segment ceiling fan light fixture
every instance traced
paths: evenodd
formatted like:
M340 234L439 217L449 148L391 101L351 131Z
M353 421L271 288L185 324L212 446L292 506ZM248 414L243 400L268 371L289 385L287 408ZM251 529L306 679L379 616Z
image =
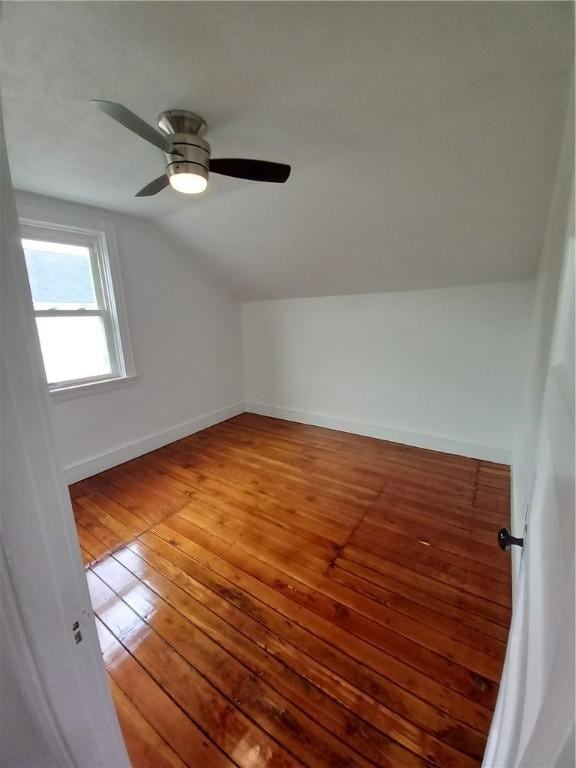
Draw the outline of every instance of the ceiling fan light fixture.
M148 197L156 195L169 185L175 190L184 194L200 194L207 188L209 172L250 181L274 183L285 183L290 175L291 167L287 164L244 158L222 158L212 159L210 145L203 136L207 129L206 121L196 113L179 109L164 111L158 118L158 131L121 104L102 100L92 100L96 107L125 128L149 143L163 150L166 164L166 172L150 182L137 193L135 197Z
M201 194L207 187L207 178L199 173L183 172L171 174L169 180L171 186L178 192L186 194Z

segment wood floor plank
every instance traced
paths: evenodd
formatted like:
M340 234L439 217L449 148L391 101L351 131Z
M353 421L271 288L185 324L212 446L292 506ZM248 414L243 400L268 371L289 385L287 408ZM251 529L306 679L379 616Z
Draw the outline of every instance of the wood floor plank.
M447 635L463 646L463 652L469 647L480 651L502 662L505 649L505 630L498 625L482 626L476 621L465 623L464 619L468 618L464 612L452 610L450 604L431 603L425 595L417 595L413 588L403 589L400 582L389 583L378 578L378 583L363 577L369 571L358 564L348 563L348 566L356 565L355 570L344 569L340 560L339 565L332 565L328 573L329 577L370 598L374 601L412 618L421 627L425 625ZM497 637L502 637L502 641L498 641Z
M84 566L88 566L89 565L96 560L95 559L90 553L88 553L84 548L80 547L81 554L84 565Z
M311 566L320 569L338 554L338 548L333 541L302 531L294 531L287 527L254 512L245 510L233 502L226 504L215 498L196 498L179 512L189 511L195 514L200 510L216 522L239 532L250 531L258 531L272 541L277 541L279 545L301 548L304 559L310 562Z
M201 765L207 768L368 768L473 768L480 765L504 657L511 606L509 559L496 546L496 531L509 522L510 472L502 465L246 413L71 486L70 493L102 648L121 724L134 768Z
M129 755L133 764L147 768L181 768L185 765L170 747L148 723L121 688L111 679L110 684L121 728Z
M380 567L383 561L387 566L392 563L399 567L425 579L429 582L435 581L452 588L461 593L466 593L476 598L482 598L482 607L490 602L499 607L494 609L494 613L507 617L511 606L511 594L507 585L503 584L496 587L492 584L488 587L473 570L469 577L459 569L447 566L437 558L423 551L417 553L411 552L405 557L403 552L391 546L385 546L383 540L378 543L379 549L377 553L373 552L372 548L365 545L359 546L354 542L345 546L342 551L343 556L362 562L377 564L376 568Z
M107 497L113 500L143 520L149 526L158 522L163 516L156 503L135 484L130 481L124 481L110 470L89 479L94 488Z
M352 439L338 431L327 429L321 429L303 424L297 424L259 415L245 413L227 421L231 426L239 424L259 432L270 433L306 446L317 446L325 450L334 450L355 459L368 457L376 461L386 459L412 467L417 466L425 467L436 473L475 482L478 470L478 462L474 459L419 449L379 439L355 435Z
M283 503L292 505L313 519L318 519L327 524L342 526L349 534L367 508L366 502L346 502L325 496L322 488L310 485L279 483L275 477L270 478L265 472L243 467L232 461L217 461L197 453L192 453L181 442L159 450L158 461L169 468L169 473L183 479L193 478L203 488L207 487L211 490L220 485L236 487L275 501L281 499ZM199 470L200 459L203 464Z
M475 507L493 511L499 513L507 514L509 507L509 493L508 489L504 489L491 486L478 484L476 490L473 503Z
M150 675L211 738L240 768L267 768L272 765L276 768L292 768L303 765L299 760L290 754L249 719L213 686L166 641L157 633L101 579L91 570L87 576L95 613L100 619Z
M509 575L508 562L504 553L494 551L494 536L491 535L491 544L480 542L477 529L472 525L466 530L459 530L455 528L448 532L440 528L437 524L414 517L410 519L404 512L390 512L383 514L365 516L363 522L363 532L370 535L372 539L378 541L386 536L387 531L400 535L433 547L441 552L445 551L473 562L475 567L480 568L482 564L489 567L492 572L499 572L507 583Z
M207 491L200 488L191 494L191 498L225 511L229 514L246 520L248 515L254 516L259 524L271 524L308 541L311 545L330 549L329 555L334 555L334 545L344 543L349 535L349 531L333 530L327 523L313 520L293 508L288 508L281 504L242 493L236 488L231 488L223 492Z
M308 441L296 440L277 434L243 426L235 419L218 425L211 430L215 434L224 434L227 439L241 445L249 444L281 451L285 461L291 461L295 455L302 459L319 461L329 465L332 472L350 468L361 469L374 475L374 487L382 488L383 469L387 479L396 475L405 480L421 481L428 487L432 484L448 492L472 498L476 480L476 472L474 468L463 477L452 478L449 470L445 470L445 458L432 464L429 460L425 462L416 460L413 454L406 458L406 449L391 443L378 442L382 445L388 445L387 453L380 451L377 456L366 454L356 455L352 444L352 462L350 454L350 445L345 446L341 435L339 448L318 447Z
M182 553L159 539L155 539L153 548L139 541L114 556L142 580L162 595L162 584L158 584L157 578L143 567L144 561L195 598L199 603L224 620L252 642L247 655L236 647L234 652L242 654L245 663L257 673L265 677L317 720L330 723L331 730L358 752L377 765L390 766L402 765L409 766L423 765L422 761L340 704L338 700L327 695L322 687L311 686L310 681L319 679L313 660L304 654L301 645L294 645L283 638L284 623L275 612L241 591L232 583L203 568ZM271 664L272 659L283 662ZM197 619L197 608L193 614Z
M391 576L428 594L431 600L438 599L452 604L470 613L487 619L491 622L498 623L504 627L508 627L510 616L510 609L481 595L472 593L468 590L460 590L457 584L448 582L443 579L434 578L438 574L422 573L421 569L412 567L412 564L399 558L390 560L352 546L347 546L338 560L338 564L345 568L350 561L366 566L377 573Z
M486 675L493 680L499 680L499 661L461 647L444 636L435 638L442 647L436 648L448 661L424 649L435 649L432 631L423 639L418 625L411 625L396 614L343 586L336 584L321 573L314 572L313 565L287 549L279 554L273 553L265 560L276 569L276 577L270 570L267 581L275 580L278 589L339 626L371 643L440 681L448 679L454 688L472 697L476 696L489 706L493 705L494 688L489 681L480 676ZM198 508L186 507L178 516L226 539L226 534L218 524L214 525L198 519ZM235 537L236 546L241 547L255 559L261 554L262 547L257 539L244 533L241 542ZM456 666L455 660L465 665L476 673L470 674ZM254 560L245 567L254 567ZM401 634L393 634L389 629L395 630ZM226 540L231 543L232 534ZM283 564L284 574L279 570ZM259 573L266 572L262 566Z
M75 519L79 525L91 535L92 539L99 541L99 547L104 552L112 551L123 543L131 538L124 528L121 534L109 527L106 520L90 511L83 508L79 505L78 500L74 500L72 505Z
M193 605L191 599L181 590L159 574L154 582L169 600L157 600L153 591L119 562L111 557L95 566L93 570L109 586L168 643L224 695L273 738L280 740L289 747L290 751L311 766L335 765L342 758L350 768L367 768L369 763L336 739L328 730L324 729L270 686L264 676L254 673L222 645L228 637L215 617L211 620L203 616L199 604ZM250 642L237 636L235 651L241 655L240 646L250 646ZM249 659L254 649L244 650Z
M111 516L102 506L97 503L89 496L81 496L75 500L74 505L78 512L80 521L92 521L95 525L103 526L116 535L121 542L132 539L136 535L142 531L141 527L136 527L130 524L127 525L118 514L116 508ZM117 508L123 511L119 504Z
M140 471L156 481L170 485L175 484L185 492L190 500L196 498L213 503L217 501L232 513L238 509L256 513L263 518L294 531L315 534L321 541L345 541L356 518L351 519L349 510L346 514L347 522L336 521L333 514L322 513L314 508L301 509L300 505L289 505L284 499L280 500L262 493L254 492L236 483L227 482L225 478L215 478L210 475L197 473L189 468L178 467L172 459L169 460L155 453L152 460L143 456Z
M273 466L285 469L304 471L308 475L323 480L327 477L331 479L337 478L340 483L365 490L370 488L377 491L382 489L383 483L381 467L370 466L365 463L356 462L352 463L340 454L329 455L324 451L319 451L309 448L305 451L296 451L287 448L270 439L264 440L259 436L242 436L235 427L227 428L225 424L216 426L209 436L198 436L199 440L208 440L211 445L218 445L230 450L231 448L245 456L249 456L258 461L262 461L263 455L262 448L265 448L266 461ZM470 497L474 489L470 488ZM216 443L214 435L219 439Z
M192 767L200 763L204 768L230 768L235 765L198 727L188 716L165 692L136 660L128 652L105 625L97 618L97 629L104 660L109 675L155 731L173 750L186 765Z
M301 537L292 536L277 526L270 527L264 520L260 525L250 525L234 516L219 511L216 507L195 502L178 511L180 516L209 531L217 531L223 538L232 539L239 543L243 542L247 548L256 547L261 551L266 550L274 561L285 559L291 562L299 562L304 566L319 572L325 569L338 552L332 547L323 547L320 551L312 546L308 546L308 542Z
M372 499L382 488L383 482L382 478L367 470L358 469L349 464L338 472L327 462L318 462L309 457L302 459L292 456L287 462L285 454L269 447L264 451L246 445L238 447L225 437L221 438L216 436L199 433L187 439L187 445L195 450L208 451L215 455L236 459L242 463L267 470L270 474L279 475L300 482L305 478L307 482L314 482L323 486L325 490L337 497Z
M453 576L457 580L465 580L467 587L473 585L494 598L496 594L501 595L505 601L505 605L510 605L509 576L505 572L479 561L464 557L463 553L452 552L445 546L433 546L430 538L421 538L411 537L387 528L376 531L381 535L376 535L372 526L363 524L350 539L350 544L374 553L389 559L391 550L400 553L405 560L416 560L429 572Z
M340 556L335 564L337 568L348 574L355 574L371 585L391 591L402 599L408 598L422 606L431 607L438 613L452 618L462 625L483 633L489 637L505 643L509 627L506 622L499 623L499 615L486 618L484 614L494 613L493 604L471 596L459 594L456 590L432 579L427 579L407 570L403 570L378 558L370 564L357 561Z
M510 489L510 473L507 467L487 461L480 461L478 471L478 485L483 486L487 486L499 489L509 495Z
M489 711L475 702L460 695L345 630L309 608L302 600L298 588L289 589L284 575L280 580L272 568L255 560L248 559L224 541L192 525L177 515L153 529L187 552L192 550L198 555L197 543L202 548L219 555L230 563L239 571L253 576L264 585L272 589L271 599L274 605L292 620L298 622L329 644L344 651L359 663L368 666L374 674L379 674L379 686L384 690L383 701L394 707L399 714L419 717L430 727L431 722L437 722L439 730L444 730L446 726L444 718L440 718L424 704L431 699L455 720L465 723L476 729L484 729L489 719ZM470 734L464 729L455 728L454 733L460 737L460 732L467 733L471 741L475 741L474 734ZM422 703L414 701L411 692L417 690ZM258 585L252 582L251 590L259 590ZM373 690L374 686L369 684L368 689Z
M78 498L78 502L82 507L89 503L92 510L97 514L104 514L115 518L125 526L132 535L137 535L148 528L148 523L125 507L95 489L90 489L89 491Z
M448 533L457 532L455 529L459 528L467 532L471 530L484 533L477 539L489 545L493 542L494 528L499 525L507 524L507 518L500 513L479 510L468 504L464 504L448 506L439 506L429 501L422 501L404 498L393 494L388 486L376 500L367 513L370 519L377 522L380 517L386 517L386 513L395 513L402 516L408 522L413 520L417 523L424 520L430 524Z
M82 549L93 559L98 559L106 553L107 547L79 522L75 515L76 528L78 539Z
M264 626L267 632L265 648L293 668L304 673L309 681L399 743L439 765L448 766L468 764L469 758L460 749L478 750L476 740L470 733L414 696L399 689L378 675L368 671L362 664L320 638L296 620L306 614L286 599L207 551L202 551L191 542L176 536L180 549L150 533L145 535L147 545L140 539L129 547L147 560L150 551L160 553L217 595L222 595L228 604L228 617L232 605ZM445 733L450 729L451 736L447 741L457 744L459 748L452 748L429 733ZM275 633L281 640L275 643L270 633ZM310 622L312 629L317 629L316 623ZM413 722L419 723L423 728L414 727Z
M292 468L267 460L264 453L259 459L253 455L247 455L239 449L232 449L195 441L196 436L184 439L184 449L190 458L196 458L197 467L225 465L231 468L235 468L238 473L249 473L253 478L262 475L263 480L273 481L281 492L283 488L287 490L293 487L305 493L311 491L341 505L348 504L370 503L378 493L377 489L360 488L357 484L352 485L327 475L317 476L309 475L305 468Z

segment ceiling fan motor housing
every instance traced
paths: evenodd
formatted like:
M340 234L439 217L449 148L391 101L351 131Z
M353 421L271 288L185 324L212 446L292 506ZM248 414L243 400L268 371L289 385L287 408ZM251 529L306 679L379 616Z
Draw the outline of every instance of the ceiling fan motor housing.
M203 177L208 181L210 154L210 144L202 137L208 128L204 119L195 113L182 110L170 110L160 114L158 121L159 128L168 135L173 146L180 154L165 153L167 164L166 170L169 177L181 173L192 173Z

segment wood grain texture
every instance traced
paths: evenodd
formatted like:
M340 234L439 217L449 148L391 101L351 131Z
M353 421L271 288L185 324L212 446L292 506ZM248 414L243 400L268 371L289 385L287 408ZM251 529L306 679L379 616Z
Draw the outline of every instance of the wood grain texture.
M245 414L70 487L103 654L133 766L303 766L341 768L360 766L470 768L481 763L503 663L511 605L509 560L496 546L496 530L509 522L509 467L249 414Z

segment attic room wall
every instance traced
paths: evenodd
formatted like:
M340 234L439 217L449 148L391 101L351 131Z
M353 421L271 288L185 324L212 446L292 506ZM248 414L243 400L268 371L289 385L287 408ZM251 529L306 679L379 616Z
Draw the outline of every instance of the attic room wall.
M552 333L555 317L561 273L564 259L568 257L571 241L573 254L575 233L574 212L574 106L573 73L565 123L564 138L559 159L553 194L549 210L547 228L536 280L535 303L530 334L529 362L525 386L522 392L522 401L519 425L514 444L513 507L513 524L518 531L522 531L525 511L531 493L537 452L537 440L551 349ZM515 563L519 564L519 552L515 551Z
M91 222L94 228L103 217L114 224L129 328L137 377L135 382L116 390L53 403L54 427L69 481L74 481L170 442L241 411L243 396L240 326L240 306L194 260L193 254L174 243L149 220L20 193L17 197L19 215L51 221Z
M533 289L532 281L515 282L432 290L245 303L243 307L243 344L247 410L435 449L499 461L509 461L519 393L524 372Z

